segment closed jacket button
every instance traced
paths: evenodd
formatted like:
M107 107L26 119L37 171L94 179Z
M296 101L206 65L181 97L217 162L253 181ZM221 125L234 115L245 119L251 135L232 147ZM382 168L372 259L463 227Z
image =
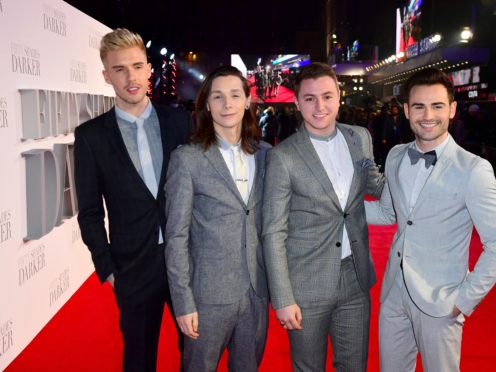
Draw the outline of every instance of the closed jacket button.
M337 247L341 247L341 243L339 242L337 242L336 245Z
M398 250L397 255L399 257L401 257L401 254Z
M413 222L410 220L408 220L407 223L407 225L413 225Z

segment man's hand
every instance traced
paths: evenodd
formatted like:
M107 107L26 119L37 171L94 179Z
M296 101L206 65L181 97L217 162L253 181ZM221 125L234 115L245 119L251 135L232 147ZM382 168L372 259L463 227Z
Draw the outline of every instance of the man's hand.
M195 340L199 337L198 328L198 312L193 312L195 313L188 314L181 316L176 317L179 327L185 336Z
M276 316L280 323L285 329L290 330L299 330L303 329L301 325L302 316L300 308L297 304L293 304L280 309L276 310Z

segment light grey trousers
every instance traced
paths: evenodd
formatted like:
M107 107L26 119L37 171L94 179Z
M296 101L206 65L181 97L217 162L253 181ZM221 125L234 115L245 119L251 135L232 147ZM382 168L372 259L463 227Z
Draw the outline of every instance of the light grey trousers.
M290 342L291 357L294 371L299 372L325 372L328 338L330 336L333 352L333 366L337 372L365 372L367 364L370 315L370 294L364 292L359 285L352 257L348 257L341 262L340 277L335 297L328 301L313 302L309 304L300 304L302 315L302 324L303 330L288 331Z
M412 301L404 284L402 270L399 270L392 289L380 307L379 322L380 372L410 372L415 370L417 355L420 350L423 370L427 372L458 372L460 361L462 330L464 322L464 317L462 313L457 317L450 315L443 317L432 317L422 312Z
M251 287L239 302L232 304L217 305L197 303L199 327L199 338L195 340L185 337L183 355L185 372L216 372L220 358L226 347L229 353L228 362L228 368L230 372L256 372L262 359L266 341L268 322L268 300L257 296Z

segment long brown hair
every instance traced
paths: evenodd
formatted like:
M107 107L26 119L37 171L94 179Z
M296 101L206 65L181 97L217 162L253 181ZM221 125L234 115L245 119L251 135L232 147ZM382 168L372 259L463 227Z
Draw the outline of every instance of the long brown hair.
M213 80L219 77L236 76L241 80L245 96L249 98L250 92L250 85L248 81L237 68L229 65L223 65L216 69L207 76L202 85L197 96L195 108L197 119L197 123L196 128L191 137L191 142L202 145L205 151L212 145L217 143L217 139L215 133L213 120L211 114L207 108L207 103L211 90ZM255 153L258 147L261 137L261 132L256 120L256 116L253 108L251 105L245 112L242 120L241 137L241 146L244 152L251 154Z

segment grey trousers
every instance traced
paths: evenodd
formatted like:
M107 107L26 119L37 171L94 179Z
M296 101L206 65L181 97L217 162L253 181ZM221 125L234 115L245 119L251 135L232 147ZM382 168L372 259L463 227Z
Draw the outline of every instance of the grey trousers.
M333 352L333 366L337 372L365 372L367 364L370 315L370 294L364 292L359 285L352 257L344 259L341 264L340 277L335 297L328 301L313 302L309 304L300 304L302 315L302 324L303 330L288 331L293 370L299 372L325 372L328 338L330 336Z
M229 353L228 360L228 369L232 372L256 372L261 361L265 347L268 324L268 300L257 296L251 287L239 302L232 304L215 305L211 304L197 304L197 308L199 320L199 338L195 340L185 337L184 344L184 372L205 372L216 371L220 358L226 347Z
M379 331L380 365L382 372L415 371L417 355L420 350L423 370L427 372L454 372L459 370L461 347L462 329L464 322L464 317L462 313L457 317L450 315L443 317L432 317L422 312L411 299L405 286L401 269L399 270L394 285L387 297L381 305L379 317Z

